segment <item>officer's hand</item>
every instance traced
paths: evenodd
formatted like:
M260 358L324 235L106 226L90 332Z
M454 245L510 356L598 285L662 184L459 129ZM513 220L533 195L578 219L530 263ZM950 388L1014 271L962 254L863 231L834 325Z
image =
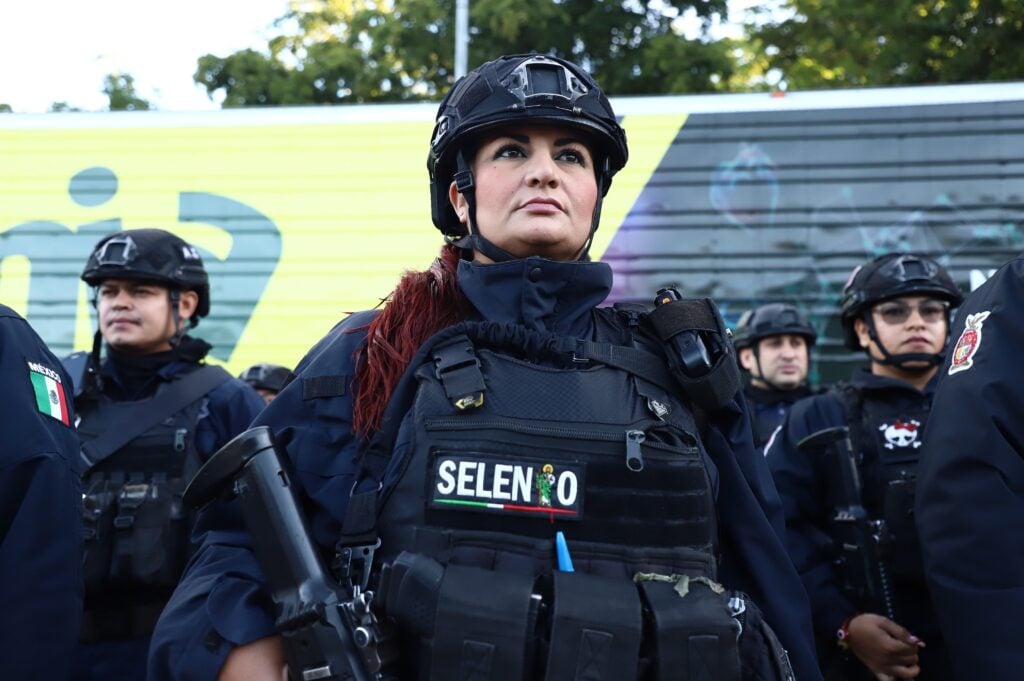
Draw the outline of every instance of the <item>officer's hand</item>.
M920 674L918 648L924 646L923 642L900 625L880 615L866 613L853 617L848 626L849 636L847 640L851 650L864 665L881 681L888 679L914 679Z
M270 636L232 649L218 677L218 681L287 681L284 652L280 636Z

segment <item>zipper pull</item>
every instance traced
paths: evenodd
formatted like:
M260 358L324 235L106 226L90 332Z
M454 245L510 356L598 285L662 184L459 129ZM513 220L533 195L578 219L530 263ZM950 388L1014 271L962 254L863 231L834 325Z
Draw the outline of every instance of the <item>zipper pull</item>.
M641 444L646 440L646 436L644 432L640 430L627 430L625 434L626 436L626 465L628 469L634 472L642 471L644 467L643 457L641 449Z
M188 429L180 428L175 431L173 448L177 452L181 452L185 451L186 435L187 437Z

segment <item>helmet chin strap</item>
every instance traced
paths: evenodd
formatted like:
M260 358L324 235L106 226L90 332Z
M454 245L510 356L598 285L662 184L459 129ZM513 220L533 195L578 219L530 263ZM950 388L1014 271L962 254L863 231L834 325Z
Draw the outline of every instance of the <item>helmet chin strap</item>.
M938 353L905 353L891 354L879 338L870 312L865 312L863 318L868 329L869 337L875 344L883 355L883 359L877 359L871 356L871 361L888 366L893 366L908 373L924 373L941 364L944 358L944 352ZM911 362L924 362L924 366L906 366Z
M454 176L457 191L464 196L467 204L467 235L450 241L471 258L471 251L478 251L496 263L513 261L521 259L498 246L483 236L477 229L475 187L473 173L463 151L459 150L456 156L457 171ZM587 238L576 259L585 262L590 261L589 250L599 223L604 192L603 181L604 174L596 175L597 195L590 230Z
M169 296L173 325L175 330L169 341L172 349L177 349L181 341L188 331L181 323L179 310L180 296L180 290L171 288L169 291Z
M468 209L466 226L468 234L451 242L465 254L468 258L472 258L472 251L478 251L496 263L517 260L516 256L502 249L484 237L476 228L476 204L474 175L465 156L464 151L460 149L456 155L457 171L454 176L457 191L465 198Z
M93 338L93 345L87 362L86 373L86 384L83 388L83 394L89 394L93 389L97 392L102 392L104 383L100 370L101 363L100 358L103 337L101 332L98 327Z

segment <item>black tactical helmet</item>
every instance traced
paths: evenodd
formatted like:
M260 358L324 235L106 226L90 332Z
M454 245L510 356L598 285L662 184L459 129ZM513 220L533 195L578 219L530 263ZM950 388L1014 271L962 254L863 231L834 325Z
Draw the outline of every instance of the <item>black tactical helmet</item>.
M891 253L877 257L865 265L855 268L844 288L840 302L841 320L845 346L852 350L862 350L854 328L854 320L863 316L873 305L892 298L911 295L925 295L949 302L952 307L958 306L964 299L960 289L941 265L927 256L905 253Z
M175 289L196 291L199 298L194 321L209 314L210 302L209 280L198 251L182 239L164 230L151 228L125 231L108 235L99 241L91 254L81 275L81 279L91 286L98 286L103 280L112 278L150 281Z
M457 178L460 190L472 188L472 176L468 166L471 159L462 158L466 142L485 130L508 123L523 122L553 124L577 129L586 137L593 155L600 197L607 193L613 175L625 165L628 155L625 133L617 122L607 97L592 78L577 65L559 58L533 54L500 57L482 65L457 82L440 104L427 161L430 178L432 218L436 227L447 236L458 237L467 233L449 202L449 186Z
M800 336L804 338L808 346L814 345L817 337L816 332L805 316L800 313L794 305L780 303L770 303L748 311L742 315L733 332L733 343L737 350L754 345L764 338L786 334Z
M240 379L255 388L279 392L284 388L292 372L287 367L271 364L263 363L251 366L240 374Z

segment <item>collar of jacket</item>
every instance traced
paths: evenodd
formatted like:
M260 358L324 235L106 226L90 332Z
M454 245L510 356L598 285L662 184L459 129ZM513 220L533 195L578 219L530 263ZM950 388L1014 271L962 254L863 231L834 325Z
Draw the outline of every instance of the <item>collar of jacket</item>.
M930 395L934 393L941 370L937 372L920 392L914 386L904 381L884 376L874 375L868 368L857 368L851 376L850 383L854 387L868 391L910 391L916 394Z
M101 367L101 372L107 380L107 387L104 391L110 397L117 400L138 400L152 395L160 382L168 381L182 373L186 373L194 369L208 353L212 346L204 340L185 335L175 350L144 355L130 355L114 351L107 346L107 356Z
M772 405L782 403L793 403L797 401L813 394L811 390L806 384L802 384L796 388L791 390L780 390L773 388L762 388L749 384L744 389L745 395L754 403L766 405Z
M458 267L458 280L462 290L481 317L490 321L520 324L533 330L554 332L566 335L583 336L588 334L592 324L590 311L604 301L611 291L612 273L610 266L602 262L556 261L538 257L485 265L461 260Z

